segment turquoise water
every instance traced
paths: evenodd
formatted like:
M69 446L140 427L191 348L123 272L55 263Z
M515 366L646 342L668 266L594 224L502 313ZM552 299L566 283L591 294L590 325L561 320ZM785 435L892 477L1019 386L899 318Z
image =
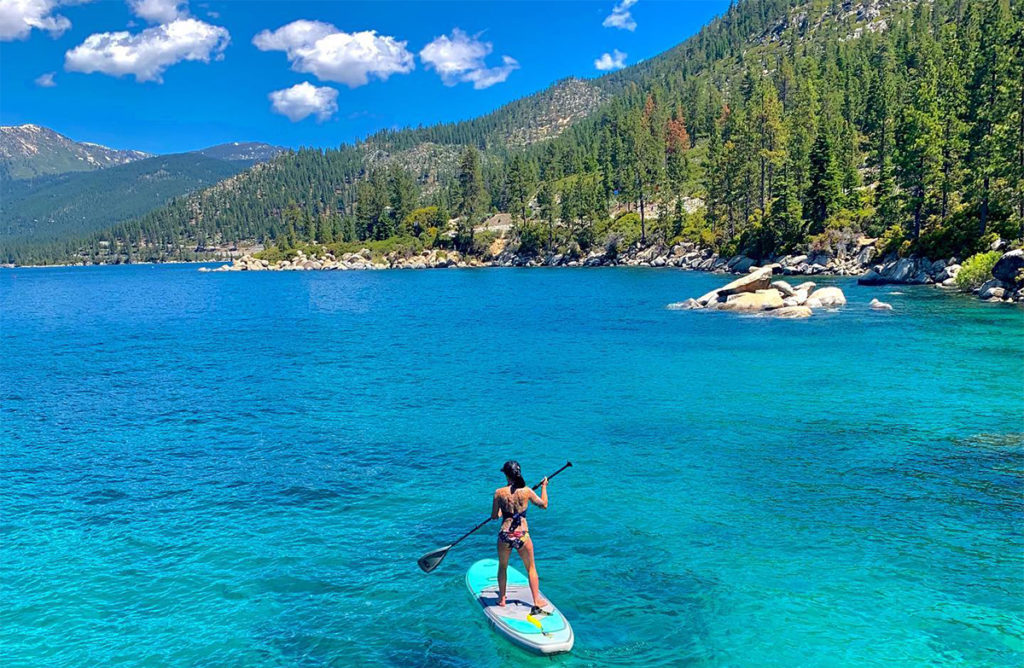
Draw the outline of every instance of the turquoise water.
M417 556L446 543L487 515L502 460L517 457L531 483L571 459L575 466L551 483L551 509L530 513L543 589L575 625L576 650L557 665L1020 665L1024 658L1024 308L982 303L924 287L868 288L839 280L851 304L803 322L666 310L664 304L700 294L725 280L720 276L640 269L201 274L189 266L5 270L0 273L0 616L0 655L5 666L182 665L550 665L520 652L487 628L461 581L469 564L494 552L492 526L465 541L429 576L416 569ZM893 313L871 312L865 305L875 295L896 306Z

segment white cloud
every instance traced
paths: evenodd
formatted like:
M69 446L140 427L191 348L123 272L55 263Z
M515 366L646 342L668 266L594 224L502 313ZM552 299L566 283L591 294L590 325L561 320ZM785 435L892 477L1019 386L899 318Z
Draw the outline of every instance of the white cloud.
M638 0L620 0L613 8L611 13L604 20L602 24L605 27L611 27L633 31L636 29L637 25L631 14L630 9Z
M0 41L7 41L24 39L28 37L33 29L48 31L52 37L57 38L72 25L66 17L53 13L59 4L59 0L1 0L0 5Z
M454 28L450 37L445 35L436 38L420 51L420 58L428 68L435 69L445 85L452 86L464 82L472 82L475 89L483 89L506 80L511 72L519 68L518 61L507 55L502 57L502 65L488 68L484 60L493 50L493 44L468 35L458 28Z
M605 53L599 58L594 61L595 68L601 71L607 71L620 69L626 66L624 61L628 54L615 49L610 53Z
M295 123L315 113L318 121L325 121L338 111L337 97L339 91L330 87L317 87L308 82L304 82L291 87L271 92L268 96L271 101L272 110L287 117Z
M135 15L152 23L169 23L179 18L183 18L188 15L187 0L128 0L128 4Z
M284 51L294 71L310 73L322 80L343 83L353 88L367 84L371 75L386 81L390 75L408 73L415 68L413 55L405 48L407 43L388 36L378 36L375 30L346 34L330 24L318 21L298 20L272 31L263 30L253 38L253 44L262 51Z
M135 34L126 31L92 34L80 45L65 53L65 70L88 73L99 72L113 76L134 75L138 82L151 81L162 82L162 73L170 66L183 61L197 61L208 62L212 59L219 59L231 38L226 28L208 24L197 19L188 18L149 28Z
M54 80L55 72L48 72L43 74L42 74L34 80L34 81L37 86L47 88L57 86Z

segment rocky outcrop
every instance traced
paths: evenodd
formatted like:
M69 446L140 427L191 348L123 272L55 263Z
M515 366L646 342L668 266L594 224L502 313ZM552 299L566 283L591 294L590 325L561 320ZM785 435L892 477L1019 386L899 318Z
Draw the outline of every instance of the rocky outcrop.
M948 263L944 260L932 262L926 258L902 258L876 265L858 279L858 283L864 285L911 284L927 284L936 282L935 278L945 269Z
M771 281L772 267L763 268L756 268L747 275L735 280L720 288L710 291L696 300L704 307L713 302L721 302L731 295L755 292L768 288Z
M783 301L780 291L773 289L767 289L754 292L746 292L727 296L724 302L719 301L709 304L709 308L716 308L720 310L745 311L766 311L783 307Z
M748 275L707 293L699 298L669 304L667 308L673 310L716 310L763 314L786 318L803 318L811 316L814 308L842 306L847 302L845 296L839 288L827 287L816 290L814 282L807 282L795 287L784 281L771 281L772 275L779 265L770 265L763 267L753 267Z

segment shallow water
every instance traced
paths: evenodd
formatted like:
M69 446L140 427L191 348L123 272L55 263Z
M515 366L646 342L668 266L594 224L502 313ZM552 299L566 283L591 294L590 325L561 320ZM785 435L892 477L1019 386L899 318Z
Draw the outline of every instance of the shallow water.
M199 274L193 265L4 270L0 274L0 629L4 665L549 665L520 652L487 628L461 582L467 566L495 550L490 527L465 541L429 576L417 571L416 557L448 542L486 516L502 460L518 457L531 483L570 459L575 466L551 483L551 508L530 512L543 588L574 624L577 648L558 665L711 665L960 664L1006 666L1024 662L1024 308L980 303L925 287L869 288L838 279L851 304L803 322L664 309L666 303L701 294L724 278L669 270L618 269ZM866 308L875 296L894 304L891 314Z

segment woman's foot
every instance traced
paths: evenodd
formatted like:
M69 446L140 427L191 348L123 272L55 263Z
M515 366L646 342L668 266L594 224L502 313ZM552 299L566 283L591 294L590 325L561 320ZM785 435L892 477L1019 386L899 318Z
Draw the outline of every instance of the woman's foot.
M497 605L503 607L506 605L506 597L507 596L503 595L498 598Z
M535 598L534 602L534 606L538 608L543 608L547 607L551 604L548 600L541 598Z

